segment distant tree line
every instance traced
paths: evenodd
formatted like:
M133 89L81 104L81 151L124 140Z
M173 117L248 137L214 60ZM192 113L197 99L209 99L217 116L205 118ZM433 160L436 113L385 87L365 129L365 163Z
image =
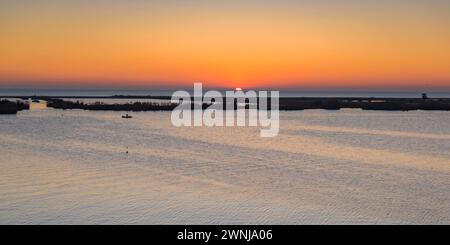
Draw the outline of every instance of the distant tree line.
M294 110L319 109L334 110L338 110L342 108L351 108L367 110L405 111L416 110L435 110L450 111L450 99L408 98L324 98L319 97L315 98L308 97L292 98L279 98L279 110L285 111ZM72 109L95 110L124 111L170 111L178 107L179 103L169 103L139 102L119 104L107 104L99 102L87 104L79 101L67 101L60 99L48 99L48 107L59 109ZM229 104L223 103L223 109L232 108L236 109L240 107L250 108L247 100L245 104L238 106L236 102L230 108ZM201 108L205 109L212 105L209 103L203 103ZM190 108L194 108L194 103L192 103ZM270 110L270 97L268 103ZM260 108L258 103L257 107Z
M29 108L29 104L18 100L19 101L12 102L14 101L4 100L0 100L0 114L17 114L18 111L24 110L28 110Z
M151 102L139 102L119 104L106 104L101 102L89 103L85 103L81 101L67 101L59 99L52 99L47 102L47 106L57 109L74 109L93 110L102 111L100 110L109 111L165 111L172 110L179 104L167 103L160 103L162 104Z

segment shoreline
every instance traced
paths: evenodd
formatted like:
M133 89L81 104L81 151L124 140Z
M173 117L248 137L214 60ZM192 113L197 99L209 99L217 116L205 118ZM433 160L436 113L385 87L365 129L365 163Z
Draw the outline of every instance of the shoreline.
M22 101L15 101L15 102L7 100L0 98L0 115L12 115L16 114L20 111L25 110L29 110L29 104Z
M435 111L450 111L450 98L394 98L372 97L281 97L279 100L279 110L284 111L296 111L312 109L338 110L345 109L379 110L390 111L412 111L416 110ZM138 96L116 95L114 96L18 96L6 96L0 97L0 100L10 99L33 100L41 100L47 102L47 106L56 109L74 109L93 110L116 111L170 111L176 108L179 104L170 102L171 96ZM90 103L86 103L82 101L69 101L65 99L89 99L93 100L122 99L152 99L166 101L169 103L145 102L129 102L108 104L101 101ZM12 102L0 104L0 110L7 111L13 110L17 103ZM203 103L202 109L208 108L211 104L207 103ZM238 109L236 101L233 109ZM227 103L223 103L225 109L227 109ZM21 110L26 110L28 107L21 107ZM267 104L271 105L270 98ZM250 107L247 102L246 108ZM260 105L257 105L258 110Z

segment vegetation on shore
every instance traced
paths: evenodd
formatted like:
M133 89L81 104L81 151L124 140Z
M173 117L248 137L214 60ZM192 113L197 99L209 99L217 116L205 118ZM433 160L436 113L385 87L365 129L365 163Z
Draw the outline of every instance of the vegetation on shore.
M0 100L0 114L17 114L18 111L25 110L29 109L29 104L25 103L21 101L17 101L15 102L7 100Z
M450 98L429 98L425 96L422 98L367 98L349 97L345 98L331 97L285 97L279 98L279 109L285 111L315 109L337 110L341 109L350 108L368 110L402 111L421 110L433 110L450 111ZM47 101L47 106L56 109L71 109L115 111L170 111L176 108L179 104L170 102L171 97L167 96L145 96L144 98L136 96L129 96L89 97L89 99L156 99L167 102L128 102L112 104L108 104L100 102L90 103L85 103L82 101L71 101L47 96L33 97L32 98ZM29 104L22 101L0 100L0 114L15 114L19 111L29 109ZM212 104L204 103L203 110ZM268 105L270 109L271 102L269 97ZM226 109L228 104L223 104L223 108ZM237 108L236 101L234 107ZM250 107L247 103L246 108Z
M371 98L279 98L279 110L295 110L318 109L337 110L347 108L370 110L403 111L418 110L435 110L450 111L450 99L446 99L398 98L385 98L381 99ZM78 101L76 102L59 99L49 99L47 106L57 109L72 109L95 110L118 111L169 111L176 108L178 104L169 102L164 103L141 102L118 104L107 104L99 102L88 104ZM202 107L205 109L211 105L205 103ZM169 100L171 97L159 97L159 99L165 99ZM223 104L223 108L227 109L227 104ZM235 102L234 109L238 108ZM268 104L270 107L270 100ZM247 108L249 107L247 103Z
M316 109L320 109L337 110L347 108L370 110L402 111L421 110L435 110L450 111L450 99L433 99L411 98L384 98L380 99L376 98L280 98L280 110L293 110Z
M71 101L67 101L60 99L52 99L47 102L47 107L51 107L57 109L78 109L89 110L120 111L169 111L174 109L178 104L166 103L158 104L160 103L144 102L139 102L119 104L107 104L99 102L93 103L88 104L81 101L77 101L75 102Z

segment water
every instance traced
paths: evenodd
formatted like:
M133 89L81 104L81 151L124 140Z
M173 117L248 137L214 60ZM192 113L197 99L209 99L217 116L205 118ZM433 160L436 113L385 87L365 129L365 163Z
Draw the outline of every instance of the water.
M170 122L170 112L151 112L133 113L134 119L123 120L120 112L68 111L48 109L41 105L33 105L31 111L20 112L17 116L0 115L0 224L450 224L450 112L391 112L351 110L332 111L312 110L297 112L281 112L281 134L274 138L260 138L258 128L174 128Z

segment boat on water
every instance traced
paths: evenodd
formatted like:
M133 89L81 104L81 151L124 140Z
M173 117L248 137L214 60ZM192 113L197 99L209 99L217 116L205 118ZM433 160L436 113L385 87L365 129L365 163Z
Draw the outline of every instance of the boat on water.
M122 115L122 118L127 119L129 119L134 118L128 114L124 115Z

